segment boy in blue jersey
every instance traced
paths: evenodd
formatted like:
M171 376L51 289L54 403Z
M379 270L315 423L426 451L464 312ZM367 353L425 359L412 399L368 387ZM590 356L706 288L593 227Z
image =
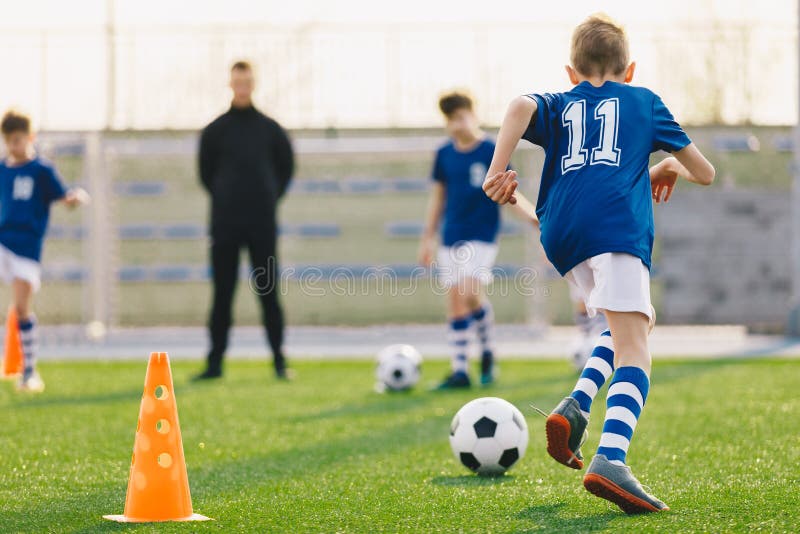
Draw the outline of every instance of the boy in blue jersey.
M470 326L474 324L480 346L481 358L481 383L488 386L494 379L493 316L491 304L484 294L483 287L491 282L493 265L497 252L496 242L500 221L499 206L486 197L481 188L494 152L494 143L481 131L469 96L459 93L452 93L442 97L439 102L440 109L446 119L446 128L451 139L437 151L432 174L433 184L419 251L419 262L426 267L435 264L440 282L447 291L447 309L451 352L451 372L437 389L468 388L471 384L467 360ZM435 252L437 231L441 225L441 245Z
M604 332L574 389L546 419L548 453L559 462L576 469L584 467L580 451L593 399L600 387L612 376L607 396L607 410L599 447L583 480L587 491L615 503L627 513L653 512L669 509L663 502L643 490L625 462L630 441L649 392L651 361L647 338L655 318L650 302L649 273L654 232L652 203L668 200L679 175L696 184L709 185L714 179L714 169L683 131L659 97L647 89L627 85L633 78L635 63L629 63L628 42L623 29L604 15L593 15L576 28L571 41L571 65L566 68L574 88L566 93L525 95L512 101L498 136L497 148L483 189L495 202L531 205L517 190L516 173L504 170L520 138L544 147L546 154L536 212L540 222L542 246L551 262L583 298L590 316L603 309L611 330ZM673 154L648 170L649 155L659 149Z
M35 369L35 327L36 321L31 309L32 296L40 286L40 262L43 240L48 224L50 204L60 200L71 208L88 201L88 194L81 188L66 190L52 165L36 157L33 150L33 136L29 117L13 111L7 111L3 117L0 126L7 151L6 158L0 164L0 275L12 287L12 304L16 310L24 359L23 372L17 388L22 391L39 392L44 390L44 383Z

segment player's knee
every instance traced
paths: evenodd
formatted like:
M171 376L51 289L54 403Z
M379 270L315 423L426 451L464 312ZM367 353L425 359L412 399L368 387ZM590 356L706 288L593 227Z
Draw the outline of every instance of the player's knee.
M466 303L468 307L472 310L478 309L481 305L481 298L480 294L471 294L466 296Z
M454 286L449 290L448 300L448 315L453 318L458 317L462 317L468 314L470 310L468 299L468 295L463 292L459 287Z
M21 320L28 319L30 314L30 306L25 302L18 302L14 304L14 308L18 318Z

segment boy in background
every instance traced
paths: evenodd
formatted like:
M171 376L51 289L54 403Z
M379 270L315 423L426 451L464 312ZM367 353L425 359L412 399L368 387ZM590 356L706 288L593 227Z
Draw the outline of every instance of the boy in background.
M611 331L604 332L574 389L546 419L547 451L556 461L575 469L584 467L580 451L593 399L606 380L611 379L607 397L607 411L598 449L584 478L585 489L620 506L627 514L668 510L667 505L644 490L625 463L629 445L649 392L651 364L647 338L655 318L650 300L649 275L654 231L652 202L667 201L679 175L702 186L712 184L715 169L692 143L659 97L646 88L629 86L636 64L629 61L628 40L622 27L603 15L594 15L578 26L572 35L570 65L565 68L574 88L566 93L525 95L512 101L499 133L496 150L484 186L487 195L498 203L530 205L516 190L516 173L505 169L521 137L544 148L546 154L536 212L540 222L542 245L552 264L582 296L590 317L603 309ZM673 154L648 170L649 154L661 150Z
M35 332L36 320L31 308L32 295L40 288L41 256L43 241L48 226L50 204L59 201L72 208L89 201L89 195L81 188L66 189L53 166L36 156L33 144L34 138L29 117L14 111L8 111L3 115L0 127L6 148L6 157L0 164L0 275L11 287L12 304L16 311L24 359L23 373L17 388L22 391L39 392L44 391L44 383L35 368Z
M468 368L468 351L470 327L474 325L480 346L481 360L480 380L482 385L490 385L494 379L493 310L483 288L492 281L492 270L498 249L496 241L500 223L499 206L486 197L481 189L496 145L481 131L470 97L461 93L456 92L442 96L438 105L446 120L446 130L451 139L437 150L432 174L433 184L419 250L419 263L426 267L436 263L439 283L447 290L447 312L451 352L451 373L443 380L438 389L469 388L471 384ZM441 223L441 243L436 251L436 237Z

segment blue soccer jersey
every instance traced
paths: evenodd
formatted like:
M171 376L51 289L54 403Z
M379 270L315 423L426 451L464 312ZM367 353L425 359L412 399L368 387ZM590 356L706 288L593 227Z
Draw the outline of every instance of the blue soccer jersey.
M527 95L536 101L538 109L523 138L545 149L545 160L536 210L541 224L541 242L549 260L562 275L586 259L606 252L622 252L637 256L650 269L654 229L648 155L658 150L674 152L690 144L690 140L659 97L648 89L607 81L600 87L595 87L585 80L566 93Z
M484 139L468 152L458 151L453 142L448 142L437 151L433 171L433 179L445 186L445 199L444 218L442 226L442 245L451 246L460 241L479 241L493 243L496 239L500 222L499 206L485 195L481 188L492 159L495 146L491 140Z
M37 158L19 166L10 166L0 161L0 243L17 255L34 260L40 261L43 239L48 225L50 204L65 196L66 190L53 166Z

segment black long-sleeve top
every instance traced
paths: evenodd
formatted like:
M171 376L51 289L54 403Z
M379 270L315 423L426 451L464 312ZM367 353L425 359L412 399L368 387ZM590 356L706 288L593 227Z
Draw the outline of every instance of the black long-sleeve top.
M199 168L201 181L211 198L211 233L259 223L274 224L277 202L287 189L294 170L294 156L290 141L286 133L278 123L251 106L244 108L233 107L208 125L201 134L199 153Z

